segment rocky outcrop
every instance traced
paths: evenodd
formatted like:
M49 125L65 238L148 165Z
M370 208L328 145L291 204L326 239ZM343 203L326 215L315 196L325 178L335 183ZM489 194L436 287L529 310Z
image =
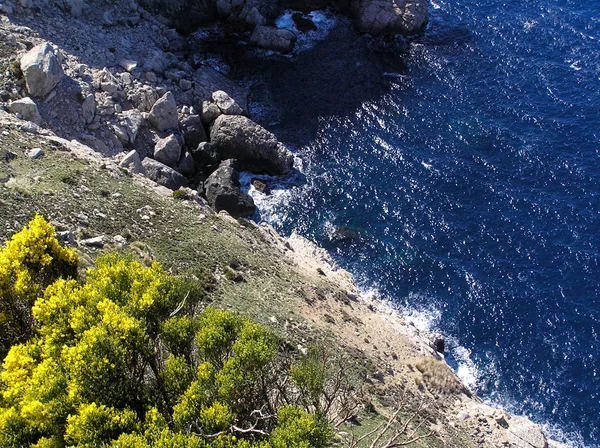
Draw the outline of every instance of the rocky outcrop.
M362 0L359 5L356 20L358 29L362 32L373 34L398 34L409 35L414 34L424 29L428 21L428 4L427 0Z
M187 179L182 175L173 169L153 159L147 157L142 161L142 165L146 171L146 176L160 185L164 186L172 190L176 190L187 185Z
M47 43L43 43L34 47L23 56L20 62L20 68L23 73L28 92L34 97L42 97L48 94L58 83L63 75L63 71L59 61L52 47Z
M32 122L36 124L40 124L42 122L42 118L40 114L37 106L35 102L30 98L26 97L12 102L8 105L8 109L11 113L15 114L24 120Z
M518 448L547 448L547 441L539 425L536 425L527 418L515 416L509 420L507 432L508 436L508 440L513 447Z
M305 12L330 7L354 18L360 31L373 34L413 34L422 30L428 22L427 0L259 0L141 0L141 4L170 18L177 29L185 34L194 31L198 25L210 23L218 19L226 20L231 23L237 23L244 28L251 26L264 26L286 10L299 10ZM257 43L265 30L260 30L256 38ZM269 40L274 43L279 40L271 36ZM266 46L262 48L268 48L278 51L283 50ZM262 42L267 42L266 37L261 37Z
M293 155L273 134L251 120L243 116L220 115L215 121L211 130L211 145L219 154L223 160L233 158L237 159L242 169L254 172L265 172L276 175L288 174L293 166Z
M178 129L178 119L177 104L174 96L171 92L167 92L154 103L147 120L160 132L173 129Z
M221 163L218 169L210 175L204 184L206 197L211 207L218 211L227 211L232 217L248 217L253 215L255 211L255 205L251 197L240 190L239 173L235 167L235 162L228 160Z
M296 41L296 37L294 33L288 30L274 27L257 25L254 29L250 39L251 44L259 47L265 49L277 51L284 53L288 53L292 51Z

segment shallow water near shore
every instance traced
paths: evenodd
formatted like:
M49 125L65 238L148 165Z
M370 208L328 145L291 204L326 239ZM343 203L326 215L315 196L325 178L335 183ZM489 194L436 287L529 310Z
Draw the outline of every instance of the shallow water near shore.
M600 3L578 0L510 1L438 0L430 4L431 21L425 35L411 40L357 37L347 20L328 13L320 17L320 33L307 37L295 54L285 57L243 48L218 55L238 79L251 83L251 112L256 119L278 135L301 158L300 172L288 179L273 181L271 197L253 192L263 218L286 235L295 230L330 250L338 262L355 275L363 287L398 305L417 324L446 334L451 362L463 379L486 400L543 424L550 435L573 446L600 446L600 163Z

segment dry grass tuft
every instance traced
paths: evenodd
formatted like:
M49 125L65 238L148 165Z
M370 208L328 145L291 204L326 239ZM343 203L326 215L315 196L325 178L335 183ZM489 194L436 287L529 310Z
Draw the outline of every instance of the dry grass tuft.
M467 389L460 381L454 372L444 362L431 358L423 358L415 364L416 369L421 373L422 379L425 385L430 392L446 395L462 392L467 393Z

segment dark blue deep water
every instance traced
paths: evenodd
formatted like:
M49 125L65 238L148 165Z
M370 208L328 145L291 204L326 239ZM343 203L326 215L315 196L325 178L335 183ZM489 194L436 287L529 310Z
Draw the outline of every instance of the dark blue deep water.
M341 265L356 275L362 286L395 303L414 318L447 335L450 347L449 361L484 399L543 424L551 435L574 446L600 447L600 2L587 0L437 0L430 4L430 23L424 35L408 40L358 37L345 19L319 16L329 31L306 42L290 58L247 51L228 61L234 74L252 85L251 113L276 134L301 158L300 170L269 198L253 193L265 218L285 234L295 230L329 249Z

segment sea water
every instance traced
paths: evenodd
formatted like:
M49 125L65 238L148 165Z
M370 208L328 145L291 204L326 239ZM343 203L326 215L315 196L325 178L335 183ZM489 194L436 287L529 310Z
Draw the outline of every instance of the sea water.
M252 115L296 152L298 171L284 179L269 179L273 193L268 197L250 189L259 209L256 219L269 221L285 235L295 230L327 248L341 265L357 276L361 286L396 304L416 324L444 333L449 351L448 360L466 383L487 401L542 423L550 435L573 446L600 447L600 2L585 0L436 0L430 4L430 22L423 35L411 39L359 37L348 20L327 12L317 17L314 37L302 35L298 50L288 57L246 48L228 60L232 74L250 85ZM277 23L283 27L293 27L288 15Z

